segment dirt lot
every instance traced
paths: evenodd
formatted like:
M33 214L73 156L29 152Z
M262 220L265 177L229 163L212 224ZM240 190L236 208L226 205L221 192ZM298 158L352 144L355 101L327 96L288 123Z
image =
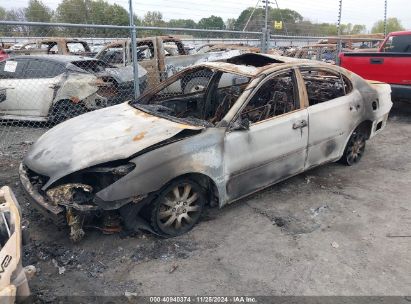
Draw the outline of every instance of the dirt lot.
M208 209L201 222L193 231L181 237L165 240L146 234L123 237L119 234L104 235L97 231L89 231L85 240L78 244L73 244L68 240L67 231L61 231L33 210L18 181L17 168L22 156L32 142L43 130L39 127L31 129L12 126L0 126L0 134L9 140L7 149L3 149L0 156L0 185L11 185L22 207L31 240L24 250L24 264L34 264L40 273L30 282L33 292L40 301L55 301L57 296L76 295L123 295L128 292L144 295L382 295L411 295L411 203L410 199L411 181L411 105L395 107L385 132L368 143L365 157L358 166L348 167L338 164L330 164L307 172L220 210Z

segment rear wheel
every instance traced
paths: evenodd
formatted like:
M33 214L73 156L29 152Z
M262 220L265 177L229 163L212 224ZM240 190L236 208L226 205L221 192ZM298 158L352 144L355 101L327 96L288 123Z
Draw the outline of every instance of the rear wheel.
M357 131L354 131L349 140L346 147L343 155L340 161L345 164L349 166L351 166L359 162L361 159L365 151L366 141L366 137L362 132L355 130Z
M203 188L195 182L189 179L177 179L177 180L166 186L159 192L159 196L153 201L150 207L151 226L159 234L170 237L180 235L192 229L199 220L205 204L206 198L205 192Z

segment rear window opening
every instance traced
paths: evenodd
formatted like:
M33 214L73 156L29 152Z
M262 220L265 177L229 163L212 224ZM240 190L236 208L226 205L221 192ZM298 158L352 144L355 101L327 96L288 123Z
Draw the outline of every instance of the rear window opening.
M284 61L277 60L263 55L252 53L248 53L241 55L237 56L227 59L226 62L239 65L244 65L257 67L261 67L269 65L275 63L284 63Z
M84 61L76 61L70 62L75 66L84 70L91 73L96 73L104 71L107 67L103 62L95 60L86 60Z

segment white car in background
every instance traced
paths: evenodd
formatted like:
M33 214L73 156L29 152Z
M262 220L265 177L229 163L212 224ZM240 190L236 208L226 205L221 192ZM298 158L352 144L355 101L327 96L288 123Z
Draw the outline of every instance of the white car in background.
M133 96L133 75L132 68L120 70L94 58L64 55L34 55L30 56L16 56L0 62L0 119L60 122L83 113L113 105L129 99ZM147 77L145 69L139 68L140 87L144 89Z

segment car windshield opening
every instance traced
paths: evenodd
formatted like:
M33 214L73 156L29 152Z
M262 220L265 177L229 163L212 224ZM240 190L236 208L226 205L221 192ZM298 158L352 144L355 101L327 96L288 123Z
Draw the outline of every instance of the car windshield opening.
M168 84L160 87L152 93L144 96L140 99L136 101L133 105L138 108L160 116L164 116L196 125L209 126L214 126L222 120L246 88L250 81L250 78L242 75L205 68L200 68L181 73L175 80Z

